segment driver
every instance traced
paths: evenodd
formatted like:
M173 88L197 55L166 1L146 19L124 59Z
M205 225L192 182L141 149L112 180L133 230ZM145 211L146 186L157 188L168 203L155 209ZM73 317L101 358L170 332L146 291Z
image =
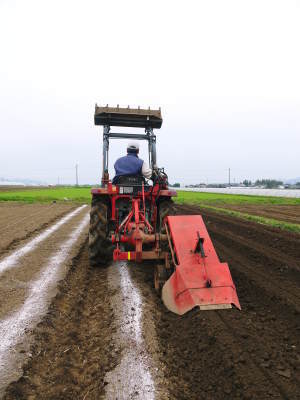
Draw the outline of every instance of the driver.
M134 141L128 142L127 151L127 155L120 158L115 162L114 166L116 175L113 180L115 182L121 176L135 175L139 176L143 176L149 180L152 175L152 170L148 167L146 163L138 157L139 149L139 143Z

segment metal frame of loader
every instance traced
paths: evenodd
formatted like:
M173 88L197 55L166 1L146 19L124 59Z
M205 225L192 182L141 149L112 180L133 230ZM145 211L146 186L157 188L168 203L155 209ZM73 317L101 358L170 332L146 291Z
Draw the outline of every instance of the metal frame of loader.
M146 260L157 260L154 276L154 286L162 294L162 298L167 308L178 314L183 314L196 306L203 310L228 308L234 305L240 309L239 302L227 263L220 263L203 221L201 215L183 216L171 216L168 212L164 215L163 207L178 193L168 189L167 176L162 169L158 169L156 163L156 138L152 128L160 128L162 124L161 110L101 107L95 106L95 125L103 125L103 164L102 183L100 188L91 189L93 200L105 197L110 208L109 226L114 233L110 235L110 242L115 245L113 252L113 261L123 260L139 262ZM135 187L124 184L112 184L109 178L108 167L109 139L135 139L148 141L149 163L156 173L152 187L143 183ZM110 131L111 126L136 127L145 129L145 134L119 133ZM117 203L122 199L132 204L127 216L120 221ZM127 251L122 250L123 245L132 247Z

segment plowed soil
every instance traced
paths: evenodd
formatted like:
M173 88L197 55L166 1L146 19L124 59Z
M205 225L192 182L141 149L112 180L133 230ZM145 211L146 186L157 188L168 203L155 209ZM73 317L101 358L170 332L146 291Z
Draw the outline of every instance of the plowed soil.
M245 204L237 205L226 204L221 206L224 208L229 209L246 213L284 221L287 222L300 224L300 205L269 205L251 204L243 205Z
M0 256L8 252L19 245L23 241L28 239L56 221L68 212L77 206L73 204L56 203L46 204L31 204L8 202L0 202Z
M114 345L111 341L113 317L113 311L110 307L109 296L113 294L108 292L105 270L98 270L97 274L88 266L87 245L86 241L75 259L66 279L62 282L60 289L51 306L47 315L35 330L35 343L31 351L32 355L24 369L24 373L17 383L10 385L4 399L74 399L91 398L96 399L104 393L104 375L115 366L118 360L118 352L114 352Z
M181 214L202 214L211 237L221 260L228 262L237 289L242 311L234 309L202 312L195 310L181 317L167 311L152 288L153 265L140 265L130 264L130 275L142 298L143 304L142 326L146 352L153 358L161 373L159 384L154 380L155 387L164 384L165 390L159 387L156 399L300 399L300 235L261 225L190 206L177 206L177 212ZM107 281L110 268L91 269L88 265L86 241L81 247L46 316L34 331L35 340L22 377L7 388L4 399L106 399L106 374L119 365L125 350L116 343L118 324L116 306L109 301L116 294ZM155 346L149 337L149 319L154 322ZM144 399L137 389L129 398L134 399ZM134 318L136 311L133 307L132 314Z

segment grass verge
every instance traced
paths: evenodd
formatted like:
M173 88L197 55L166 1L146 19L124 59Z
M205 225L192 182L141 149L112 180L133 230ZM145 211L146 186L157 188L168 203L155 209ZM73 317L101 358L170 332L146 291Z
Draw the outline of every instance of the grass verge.
M213 205L218 206L229 204L236 205L248 204L273 205L300 205L300 198L295 198L263 196L246 195L242 194L241 195L231 194L214 193L202 192L182 191L178 191L178 196L176 200L179 204L183 204L187 203L192 204L209 204Z
M174 200L180 204L191 204L196 205L213 210L217 212L252 221L262 224L267 225L294 232L300 233L300 225L261 216L254 215L228 209L222 208L222 205L231 204L235 205L244 204L263 204L294 205L300 205L300 198L290 198L258 196L222 194L216 193L192 192L178 191L178 197ZM0 192L0 201L15 201L32 203L37 202L68 201L73 201L81 203L90 203L91 198L90 187L55 187L49 188L24 190L6 191Z
M91 189L90 187L61 187L57 188L56 187L52 188L35 189L25 190L18 190L14 191L0 192L0 201L15 201L31 203L39 202L66 201L73 201L81 203L90 203L91 197L90 193Z
M286 230L297 233L300 233L300 224L295 224L270 218L266 218L266 217L249 214L237 211L231 210L226 209L205 204L201 204L201 207L212 210L218 213L224 214L250 221L269 226L275 227L281 229Z

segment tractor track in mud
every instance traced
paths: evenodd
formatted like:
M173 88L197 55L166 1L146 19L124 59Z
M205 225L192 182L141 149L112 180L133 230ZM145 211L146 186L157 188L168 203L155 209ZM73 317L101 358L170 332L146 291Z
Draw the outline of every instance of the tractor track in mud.
M228 262L237 290L242 309L200 312L196 309L181 317L166 310L153 289L153 267L151 263L140 265L128 264L127 271L142 300L142 308L138 312L133 306L129 310L132 314L126 324L136 318L137 312L141 313L141 342L144 347L143 357L150 357L150 363L159 368L159 380L152 375L156 396L143 397L139 390L134 390L129 397L115 397L119 399L190 399L194 400L253 399L284 399L295 400L300 398L300 235L257 224L192 206L176 206L178 214L202 214L220 259ZM7 388L4 400L21 399L108 399L106 391L113 378L115 369L121 366L127 345L118 341L118 331L121 327L118 314L122 313L122 305L116 304L117 295L121 290L121 281L110 285L113 267L103 268L90 268L88 264L87 241L83 241L65 279L59 284L59 290L42 322L34 330L34 341L22 377ZM123 295L123 303L129 300Z

